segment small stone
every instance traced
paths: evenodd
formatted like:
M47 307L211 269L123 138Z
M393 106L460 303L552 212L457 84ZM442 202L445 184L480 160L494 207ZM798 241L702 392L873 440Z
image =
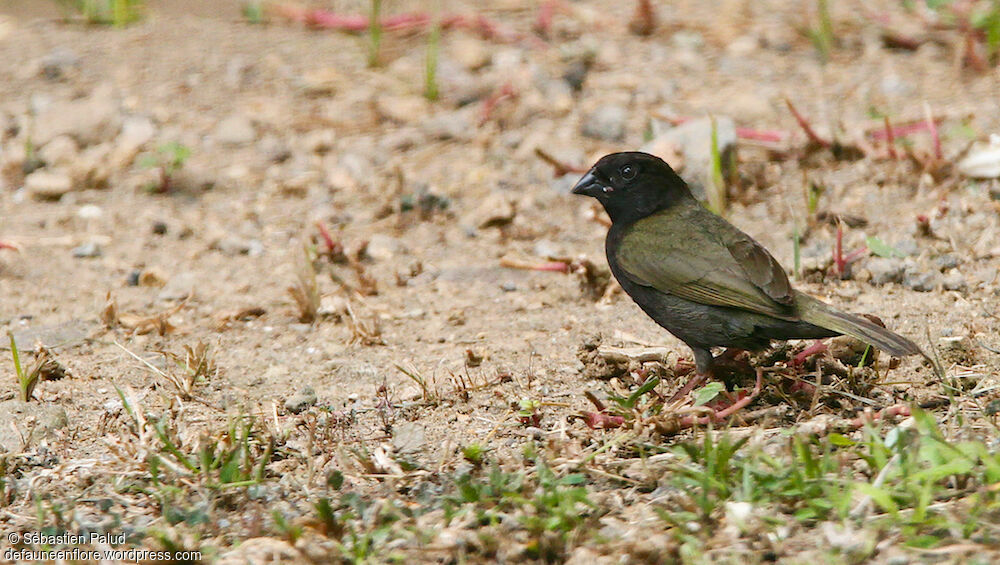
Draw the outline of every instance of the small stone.
M40 71L43 77L51 81L64 80L68 78L79 69L80 63L80 58L76 53L65 47L57 47L40 59Z
M103 215L103 210L101 207L94 204L86 204L77 211L77 216L84 220L95 220L101 218Z
M253 142L256 137L256 132L252 122L247 116L240 114L234 114L225 118L219 122L215 129L214 134L216 141L222 144L235 146L247 144Z
M908 288L921 292L928 292L934 290L941 281L941 276L936 272L921 271L916 269L907 269L903 276L902 284Z
M111 85L101 85L94 89L89 97L75 100L52 102L36 115L32 137L32 141L39 146L43 146L53 139L61 135L70 135L82 146L92 145L112 139L118 132L121 126L121 118L119 114L119 103Z
M152 233L156 235L164 235L168 232L168 227L166 223L162 221L155 221L152 226Z
M616 105L603 105L585 117L581 129L584 136L607 141L620 141L624 138L626 121L628 113L626 108Z
M425 447L426 441L425 427L415 422L406 422L393 428L392 443L394 452L399 455L413 455L418 453Z
M939 256L934 259L935 265L942 271L946 271L958 267L960 262L959 258L953 254L948 253Z
M45 164L50 167L60 165L65 165L70 164L78 158L79 152L79 147L72 137L64 134L53 139L43 147L40 150L38 155Z
M533 247L533 254L539 257L547 259L564 256L563 249L553 241L546 239L541 240L537 241Z
M67 193L73 190L73 182L69 175L63 172L37 170L26 177L24 186L27 192L36 199L41 200L58 200Z
M476 130L471 112L475 108L469 108L456 111L441 112L424 121L421 127L423 131L428 137L441 140L455 140L464 141L471 140Z
M336 93L338 85L344 83L344 77L334 67L326 67L307 71L298 79L298 85L304 95L315 97L320 97L331 96Z
M955 291L963 291L967 289L967 283L963 275L957 271L948 274L944 276L941 282L944 289Z
M99 245L94 242L88 242L72 249L72 256L76 258L94 258L102 256L102 251Z
M470 224L477 228L500 227L508 224L512 222L516 214L516 207L514 202L508 195L501 192L494 192L485 198L477 209L471 215L471 220Z
M409 96L382 96L377 99L376 104L376 111L382 117L391 121L399 123L410 123L424 118L428 112L428 102L424 97L411 95Z
M919 245L915 239L911 238L907 238L896 243L893 247L895 250L907 256L916 256L920 253Z
M327 128L326 129L312 130L302 136L302 146L308 153L323 154L328 152L335 147L337 137L335 130Z
M139 286L139 280L142 273L140 270L136 269L131 271L127 277L126 282L127 286L134 287Z
M152 140L156 133L156 128L151 119L144 116L129 116L123 121L121 132L116 139L111 158L119 167L123 167L130 163L144 146Z
M374 234L369 240L366 249L366 254L373 259L380 261L391 259L397 255L402 254L407 252L406 246L399 240L393 237L383 234Z
M298 414L306 410L317 403L317 396L314 390L310 387L306 386L290 397L285 400L284 406L287 412L294 414Z
M870 283L874 285L879 286L892 282L899 283L902 279L904 270L904 266L899 260L879 257L875 257L867 260L864 266L871 275Z
M226 237L213 243L210 248L220 251L226 255L232 256L249 254L251 249L251 244L249 240L245 240L237 237Z
M515 283L511 282L505 282L501 284L501 289L505 292L513 292L517 290L517 286Z
M277 137L272 135L267 135L258 142L257 149L266 160L273 163L280 163L289 159L292 154L288 146L284 141Z
M197 277L194 273L188 272L185 272L172 276L157 295L157 299L161 301L178 301L183 300L191 296L198 283Z

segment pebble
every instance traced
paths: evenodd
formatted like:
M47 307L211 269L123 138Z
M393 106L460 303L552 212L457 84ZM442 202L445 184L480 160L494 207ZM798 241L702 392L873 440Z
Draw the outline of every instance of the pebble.
M943 289L957 291L963 291L967 289L967 283L963 275L958 272L953 272L944 276L942 280Z
M35 120L32 141L39 146L43 146L60 135L70 135L82 146L88 146L112 139L121 128L121 117L119 113L119 103L110 84L96 87L90 97L82 99L65 101L54 101L46 105L37 114Z
M93 204L87 204L80 207L77 212L78 217L85 220L93 220L98 219L103 216L103 210L100 206Z
M317 396L314 390L310 387L306 386L284 401L284 407L289 413L298 414L306 410L317 403Z
M67 165L72 163L78 158L79 152L79 147L72 137L65 135L60 135L53 139L39 150L38 155L45 164L50 167L57 165Z
M63 172L41 170L37 170L26 177L24 186L27 192L33 197L40 200L58 200L67 193L73 190L73 183L71 177L67 174Z
M151 230L153 234L158 235L165 235L168 230L168 226L165 222L161 221L155 221L152 225Z
M676 151L683 157L682 177L686 180L697 198L704 199L706 194L705 183L709 176L712 159L712 118L705 118L692 120L658 133L655 130L659 122L654 122L654 138L642 146L641 150L662 157L667 157ZM734 121L730 117L720 116L715 118L717 137L717 144L721 157L724 178L729 178L731 173L728 169L735 160L734 155L737 139Z
M216 127L214 133L215 140L224 145L243 145L253 142L256 138L256 132L252 122L248 117L242 114L232 114L219 122Z
M517 290L517 286L515 283L511 282L505 282L501 284L501 289L505 292L513 292Z
M893 282L898 283L902 281L904 271L904 267L900 260L878 257L873 257L866 261L865 266L871 275L870 283L877 286Z
M939 273L935 272L922 271L914 268L906 270L903 276L902 283L905 287L921 292L928 292L933 290L941 283L941 277Z
M406 246L398 239L384 234L373 234L369 240L366 250L366 254L373 259L377 261L381 261L390 259L396 256L407 252Z
M80 57L73 51L65 47L57 47L40 59L40 71L43 77L53 81L64 80L70 77L80 67Z
M143 116L130 116L124 119L121 132L116 140L117 146L116 150L121 153L132 155L148 142L153 139L156 133L156 127L150 118Z
M177 301L186 299L193 293L198 281L197 276L191 272L183 272L171 277L157 295L157 299L161 301Z
M307 153L323 154L328 152L335 147L337 137L335 129L325 128L324 129L312 130L304 134L301 139L302 146Z
M72 249L72 256L76 258L94 258L102 256L102 251L99 245L94 242L88 242Z
M289 159L292 154L288 146L284 141L277 137L272 135L267 135L258 142L257 149L266 160L273 163L280 163Z
M12 399L0 403L0 450L9 453L20 452L26 443L34 447L40 439L53 437L56 430L68 427L68 417L66 411L60 406L51 403L33 402L24 402ZM33 418L33 424L25 425L28 418Z
M499 227L510 223L514 218L516 214L516 209L515 204L510 196L502 192L495 191L482 200L481 204L471 215L471 219L470 224L478 228Z
M938 256L934 260L935 265L941 270L946 271L958 267L960 262L958 257L951 253Z
M586 116L581 127L581 131L584 136L607 141L620 141L624 138L626 121L628 113L625 107L617 105L602 105Z

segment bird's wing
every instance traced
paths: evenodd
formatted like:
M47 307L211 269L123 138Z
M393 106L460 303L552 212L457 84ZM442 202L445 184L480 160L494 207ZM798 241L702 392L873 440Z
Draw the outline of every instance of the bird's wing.
M628 229L617 248L616 259L626 275L634 282L699 303L739 308L784 319L798 319L793 310L794 292L783 269L767 251L751 238L723 220L701 208L687 213L668 210L638 221Z

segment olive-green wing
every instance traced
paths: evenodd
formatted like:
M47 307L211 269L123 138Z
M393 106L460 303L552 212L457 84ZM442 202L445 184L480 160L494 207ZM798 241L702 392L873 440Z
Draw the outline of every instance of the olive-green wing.
M617 260L628 277L635 282L674 295L700 303L738 308L786 319L797 319L792 309L794 292L783 269L770 254L750 237L706 210L701 209L679 215L676 211L666 211L638 221L627 231L618 247Z

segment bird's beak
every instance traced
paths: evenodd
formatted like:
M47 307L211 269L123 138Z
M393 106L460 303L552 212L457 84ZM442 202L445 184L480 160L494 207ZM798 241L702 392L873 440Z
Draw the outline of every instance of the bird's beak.
M607 187L594 173L594 169L590 169L576 184L571 191L574 194L596 197L603 195L607 192Z

